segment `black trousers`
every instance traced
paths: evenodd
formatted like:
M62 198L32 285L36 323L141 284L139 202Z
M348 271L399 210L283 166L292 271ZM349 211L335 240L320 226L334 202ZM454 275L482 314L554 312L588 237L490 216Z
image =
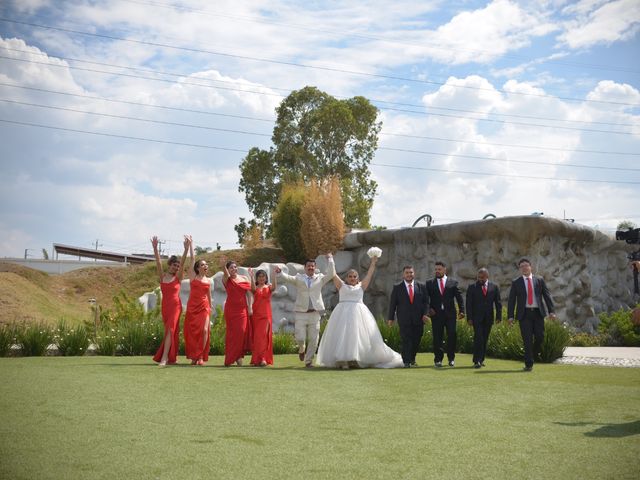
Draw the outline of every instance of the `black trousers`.
M473 363L480 363L484 362L486 353L488 340L493 324L493 320L492 315L481 319L474 319L473 322L474 335L473 350Z
M519 320L520 329L524 345L524 362L526 367L533 367L534 360L534 356L537 357L540 353L544 335L544 319L538 309L525 309L525 314L523 318Z
M444 315L438 312L432 319L434 359L434 362L442 362L444 357L444 352L446 351L448 361L453 361L455 358L455 353L457 341L456 324L456 317L448 318ZM444 332L446 328L447 337L446 348L444 344Z
M422 322L419 324L399 324L401 340L401 354L403 361L403 363L408 364L415 362L415 358L419 348L420 342L424 332L424 325Z

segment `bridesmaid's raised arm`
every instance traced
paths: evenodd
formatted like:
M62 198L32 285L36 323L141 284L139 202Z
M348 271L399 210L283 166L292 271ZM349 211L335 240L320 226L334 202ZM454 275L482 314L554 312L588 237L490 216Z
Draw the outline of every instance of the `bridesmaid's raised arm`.
M230 277L230 276L227 265L227 258L223 256L222 258L221 256L221 269L223 273L222 283L226 286L227 282Z
M272 293L277 287L277 274L275 274L275 272L274 265L270 265L270 273L271 283L269 287Z
M158 236L152 236L151 241L153 248L156 265L159 282L162 283L164 274L161 261L158 250Z
M184 249L182 257L181 257L179 269L176 275L176 276L180 282L182 281L184 274L184 269L187 255L190 244L190 239L191 238L186 235L185 234L183 245L184 245Z
M195 279L196 274L194 269L195 259L193 245L192 237L190 235L188 236L189 240L190 262L188 269L189 273L189 279L191 280Z

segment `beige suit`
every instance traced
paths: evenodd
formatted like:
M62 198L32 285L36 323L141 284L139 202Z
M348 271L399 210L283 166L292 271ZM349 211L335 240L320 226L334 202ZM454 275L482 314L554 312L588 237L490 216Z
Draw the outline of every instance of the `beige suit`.
M328 261L328 270L326 274L318 273L309 278L305 273L300 273L294 276L280 272L279 279L296 287L297 293L294 309L295 313L295 336L300 352L305 351L305 343L308 339L305 357L305 364L311 364L318 345L320 325L320 314L325 308L322 296L322 287L333 279L335 272L335 264L332 257Z

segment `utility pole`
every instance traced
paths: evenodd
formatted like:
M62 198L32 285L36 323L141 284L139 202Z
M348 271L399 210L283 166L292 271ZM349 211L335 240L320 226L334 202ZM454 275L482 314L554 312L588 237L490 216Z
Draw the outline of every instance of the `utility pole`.
M98 247L104 246L102 245L104 244L99 244L99 239L95 239L97 240L91 245L95 245L95 250L98 251ZM94 258L94 262L97 262L97 258Z
M159 240L158 242L158 246L159 256L162 258L163 249L162 246L163 245L167 243L166 240Z

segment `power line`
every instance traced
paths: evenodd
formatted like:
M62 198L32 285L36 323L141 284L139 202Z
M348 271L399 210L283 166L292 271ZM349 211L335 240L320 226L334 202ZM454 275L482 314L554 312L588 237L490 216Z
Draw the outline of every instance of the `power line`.
M397 165L384 164L384 163L371 162L371 165L377 166L415 170L462 174L498 177L517 178L538 180L553 181L562 181L579 182L617 184L640 185L640 182L618 181L594 180L561 178L551 177L541 177L521 175L500 174L485 172L479 172L456 170L438 169L434 168Z
M165 125L225 132L256 136L271 137L271 135L262 133L212 127L208 126L166 121L111 114L54 106L24 102L0 98L0 102L4 102L13 104L71 112L118 119L129 120ZM625 171L640 171L640 168L631 168L611 167L587 165L565 163L561 164L550 162L518 160L501 159L476 155L448 153L406 149L387 147L378 147L378 150L382 150L450 157L479 160L486 160L505 163L512 163L542 165L560 167L567 167L593 169Z
M4 83L0 82L0 86L15 88L67 96L97 100L114 103L118 103L130 105L139 106L176 111L216 116L228 117L273 123L275 119L260 118L256 117L228 114L210 111L167 106L140 102L129 101L120 99L113 99L97 96L82 94L58 91L34 87Z
M331 67L304 64L256 57L245 55L232 54L224 52L200 49L149 41L129 39L112 35L86 32L47 25L8 19L0 17L0 21L10 23L80 35L92 37L125 42L196 53L201 53L218 56L280 65L324 71L391 80L398 80L407 82L440 86L446 85L451 87L482 91L496 91L512 95L532 96L533 97L559 99L571 101L630 106L636 107L640 105L620 102L556 96L545 94L538 94L530 92L517 92L498 89L491 89L466 85L458 85L446 82L440 82L396 76L342 69Z
M168 106L101 97L89 95L58 91L34 87L13 84L9 84L0 82L0 86L9 87L73 97L104 101L114 103L120 103L130 105L184 112L251 120L273 123L275 119L270 119L221 113L209 111ZM488 146L510 147L514 148L551 151L561 151L573 153L584 153L610 155L635 156L639 156L640 153L634 152L605 151L599 150L575 149L556 147L512 144L491 142L484 142L428 136L395 133L382 131L380 135L448 142Z
M49 129L107 137L174 145L210 149L229 151L245 153L245 150L207 145L203 145L137 137L122 135L66 128L4 119L0 118L0 122L17 125ZM465 171L441 169L422 167L402 166L371 162L371 165L387 167L440 172L500 177L532 179L552 181L563 181L630 185L640 185L640 181L589 180L587 179L576 179L549 177L539 177L519 175L499 174L484 172Z
M447 114L432 112L423 112L387 107L378 107L382 109L427 116L436 116L449 118L475 120L478 121L517 125L521 126L545 128L560 129L585 132L627 135L634 135L634 132L629 132L606 130L590 129L557 125L548 125L532 123L476 117L463 117L456 115ZM115 72L110 72L68 65L59 65L46 62L39 62L31 60L8 57L0 55L0 59L45 65L60 68L65 68L104 74L157 81L174 84L172 80ZM235 91L260 95L275 96L282 98L285 97L280 94L226 87L214 85L183 81L180 85L190 85L223 90Z
M467 110L447 107L431 106L400 102L394 102L377 99L369 99L372 103L393 105L425 109L440 110L475 114L480 115L493 115L507 117L552 121L557 122L617 126L625 126L634 127L639 125L614 122L609 122L563 119L526 115L501 113L497 112ZM21 49L15 49L3 46L2 49L15 52L52 58L73 62L77 62L108 67L163 75L180 78L196 78L218 83L238 85L238 82L213 79L192 74L169 72L159 70L107 63L61 56L50 57L46 52L33 52ZM250 86L291 93L293 89L265 85L253 82L247 82ZM32 62L31 60L0 56L0 58L46 65L63 68L72 66L52 64L48 62ZM108 72L93 70L86 70L94 72L118 75L118 72ZM424 113L398 109L399 112ZM379 108L392 110L388 106ZM334 96L339 99L348 97ZM255 91L248 91L252 93L261 94ZM206 86L202 84L193 84L199 86ZM150 77L135 77L148 79ZM479 118L469 117L477 120ZM465 118L456 116L455 118ZM241 89L238 91L246 91Z
M322 28L310 25L300 25L269 20L263 18L212 12L212 11L179 5L165 4L160 2L128 0L120 0L129 3L166 8L173 10L180 10L207 16L236 19L237 20L261 24L270 24L323 33L330 33L357 38L380 41L387 43L393 44L422 47L428 45L432 48L449 52L454 51L469 53L491 53L487 51L476 49L459 49L432 43L420 43L401 41L384 37L368 34ZM578 62L568 62L563 60L549 59L548 62L553 64L566 66L617 71L632 73L640 73L640 71L630 69L617 66L590 64ZM510 58L531 61L531 57L513 54L504 54L501 58Z

